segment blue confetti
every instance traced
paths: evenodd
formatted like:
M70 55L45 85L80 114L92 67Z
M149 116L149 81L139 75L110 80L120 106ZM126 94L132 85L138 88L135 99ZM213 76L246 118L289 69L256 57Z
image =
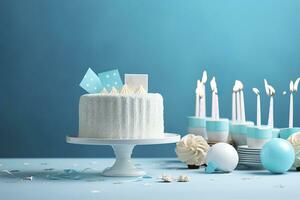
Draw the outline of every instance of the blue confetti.
M104 87L105 87L107 91L111 91L112 87L114 87L118 89L122 87L123 85L122 81L120 77L119 71L116 69L114 70L108 71L101 73L98 74L99 78L100 79L103 86Z
M89 68L86 73L80 84L81 87L89 93L100 93L98 92L102 91L103 87L99 78L95 72L91 69Z

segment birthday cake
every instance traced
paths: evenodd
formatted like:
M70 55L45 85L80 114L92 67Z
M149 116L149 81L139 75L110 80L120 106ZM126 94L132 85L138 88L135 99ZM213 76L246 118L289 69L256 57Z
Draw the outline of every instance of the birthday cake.
M164 137L163 99L161 95L157 93L147 93L147 92L142 85L137 89L133 90L125 84L119 90L114 87L110 88L110 93L105 88L100 92L95 92L83 95L80 97L79 108L79 137L88 138L115 139L141 139L160 138ZM93 83L89 82L89 86ZM94 75L93 81L96 77Z

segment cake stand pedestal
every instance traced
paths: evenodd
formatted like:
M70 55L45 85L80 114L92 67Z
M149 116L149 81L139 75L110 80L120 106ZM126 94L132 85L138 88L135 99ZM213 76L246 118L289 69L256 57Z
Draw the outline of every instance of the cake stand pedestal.
M115 153L116 159L112 167L106 168L102 173L103 176L120 177L141 176L146 175L144 171L135 167L131 159L131 157L133 150L136 145L146 145L161 144L174 143L180 141L180 135L172 133L165 133L163 138L153 139L110 139L88 138L84 138L68 136L66 138L67 143L77 144L90 145L111 145Z

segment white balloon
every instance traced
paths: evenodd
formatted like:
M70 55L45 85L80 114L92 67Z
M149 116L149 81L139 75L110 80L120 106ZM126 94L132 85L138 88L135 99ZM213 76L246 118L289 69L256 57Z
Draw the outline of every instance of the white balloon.
M229 172L233 171L236 167L239 159L238 154L234 147L232 145L225 143L218 143L209 148L206 158L206 163L208 166L213 163L213 164L217 170L220 170L224 172Z

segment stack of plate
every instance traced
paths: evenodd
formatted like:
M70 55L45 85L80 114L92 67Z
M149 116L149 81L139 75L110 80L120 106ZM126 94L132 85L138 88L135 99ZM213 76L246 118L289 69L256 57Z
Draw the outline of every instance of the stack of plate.
M262 167L262 165L260 159L260 150L262 149L257 149L249 148L248 146L244 145L240 146L238 146L237 150L239 157L239 163L240 165L244 165L250 167Z

